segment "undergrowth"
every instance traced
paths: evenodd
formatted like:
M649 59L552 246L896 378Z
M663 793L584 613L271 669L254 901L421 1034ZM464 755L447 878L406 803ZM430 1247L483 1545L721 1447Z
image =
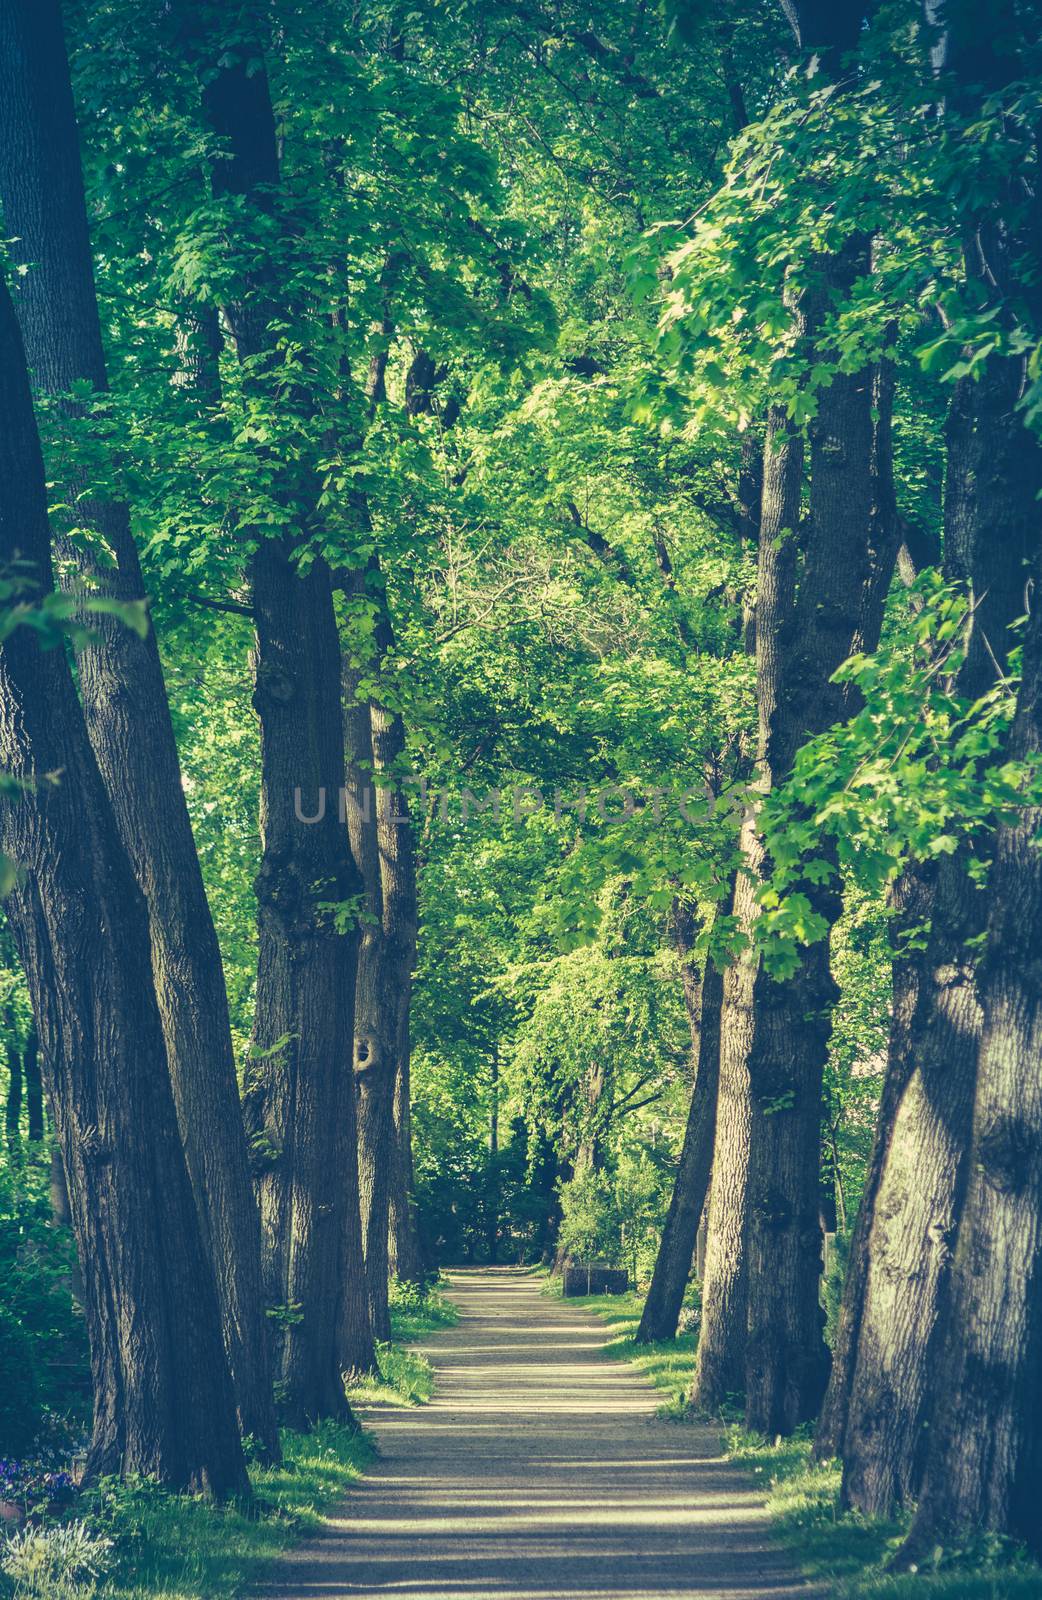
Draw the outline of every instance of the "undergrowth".
M57 1600L58 1595L99 1600L231 1600L249 1593L286 1549L316 1531L373 1459L374 1445L364 1429L326 1422L305 1433L283 1432L283 1464L274 1468L250 1466L254 1496L251 1504L218 1506L198 1497L170 1494L150 1479L106 1480L77 1495L65 1521L44 1519L32 1533L44 1566L49 1539L56 1546L67 1533L80 1528L104 1551L104 1570L95 1581L87 1572L58 1589L52 1576L43 1575L32 1587L20 1574L18 1587L0 1574L0 1594L20 1600ZM439 1292L395 1284L391 1298L393 1342L377 1347L381 1378L350 1386L351 1403L418 1404L431 1398L434 1372L427 1358L404 1343L454 1323L458 1314Z
M98 1593L106 1600L209 1600L243 1595L288 1547L321 1528L325 1516L359 1477L373 1456L373 1447L363 1431L325 1422L307 1433L283 1433L283 1464L277 1468L251 1468L255 1500L249 1507L217 1506L196 1497L171 1495L146 1478L124 1483L108 1480L86 1494L79 1513L113 1540L114 1564L111 1576Z

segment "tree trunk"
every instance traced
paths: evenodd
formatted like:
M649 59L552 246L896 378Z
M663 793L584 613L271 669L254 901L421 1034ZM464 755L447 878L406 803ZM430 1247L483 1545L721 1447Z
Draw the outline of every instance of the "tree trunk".
M192 834L156 638L151 628L144 640L116 618L91 615L98 639L80 653L78 678L88 732L123 842L148 905L153 971L178 1116L203 1232L213 1264L242 1428L272 1461L280 1455L271 1391L269 1347L261 1293L259 1231L240 1106L221 957ZM64 396L77 381L88 380L100 394L107 386L73 104L57 0L13 0L0 25L0 181L7 232L17 235L16 258L28 265L17 296L27 355L36 382L47 394ZM106 595L125 601L143 600L143 582L126 504L70 482L65 493L78 499L75 521L87 524L117 558L114 571L71 542L62 542L63 565Z
M739 1394L743 1389L747 1316L747 1274L745 1248L750 1111L747 1057L752 1034L752 998L756 959L749 944L724 973L719 1046L719 1073L702 1299L702 1318L691 1401L698 1409L714 1413L729 1396ZM755 876L760 856L754 816L745 818L740 843L744 864L735 881L734 912L739 930L748 937L756 912Z
M889 439L892 373L838 372L821 392L809 430L811 479L809 517L800 526L801 443L785 437L785 417L776 411L769 420L765 465L757 612L757 681L760 729L760 782L765 791L789 777L800 745L846 714L846 695L831 676L853 649L874 649L897 549ZM748 1063L751 1099L749 1187L746 1420L749 1427L770 1435L789 1432L815 1413L824 1393L829 1363L820 1304L821 1232L818 1214L822 1086L835 992L826 937L805 949L797 972L784 980L757 969L753 997L753 1030ZM855 234L839 252L811 262L812 282L793 305L797 337L809 358L837 300L842 304L869 267L869 241ZM844 53L856 46L863 9L857 4L830 10L796 0L787 10L805 55L815 54L823 74L837 77ZM827 881L794 884L830 929L842 908L833 850L820 852L833 870ZM795 529L803 534L797 571Z
M403 1050L408 1048L408 1011L417 935L416 847L400 768L406 747L403 719L373 697L364 703L356 700L357 671L345 666L343 679L345 738L348 754L348 820L354 858L365 886L366 908L356 994L355 1071L358 1086L360 1191L367 1283L374 1334L385 1340L391 1336L387 1295L390 1267L389 1240L391 1193L395 1162L395 1096ZM393 645L392 623L382 599L375 632L376 668L382 668ZM369 573L380 577L376 556L370 559Z
M490 1181L489 1185L486 1235L489 1263L494 1264L498 1263L500 1217L500 1188L498 1158L500 1150L499 1127L500 1105L500 1079L498 1049L494 1049L490 1070L489 1165Z
M405 747L405 730L401 716L374 700L370 708L375 774L377 778L376 803L384 937L386 953L386 983L384 1003L388 1014L387 1035L392 1049L391 1098L387 1128L386 1165L390 1174L395 1133L394 1090L402 1059L408 1055L410 994L417 942L417 894L415 840L401 768ZM385 1275L388 1269L387 1255L389 1184L382 1226Z
M394 1136L389 1211L389 1269L392 1276L404 1282L422 1283L427 1275L418 1228L414 1192L411 1129L409 1017L408 999L401 1023L394 1100Z
M816 1310L820 1243L817 1209L822 1051L820 1015L830 1002L827 946L809 949L796 976L782 984L756 969L752 994L752 1031L749 1048L750 1120L748 1262L747 1409L750 1425L772 1433L790 1430L789 1412L807 1405L820 1360L821 1328L814 1323L808 1299L812 1287ZM802 442L787 435L785 418L776 411L769 418L757 600L757 678L760 726L760 783L765 787L788 770L795 753L796 729L808 720L800 702L811 685L792 677L789 656L796 633L795 530L799 524L803 461ZM801 671L822 678L819 663L802 662ZM784 750L778 734L789 735Z
M697 1063L684 1140L653 1275L636 1336L638 1344L675 1338L683 1296L691 1269L699 1225L708 1191L712 1163L720 1066L721 1019L725 976L707 959L697 1013L689 1009L694 1057ZM684 958L690 958L694 929L675 925L674 944Z
M8 900L9 915L38 1023L57 1132L70 1182L73 1221L84 1279L95 1404L88 1472L153 1474L168 1486L223 1495L249 1493L214 1284L181 1147L152 975L148 918L88 741L76 691L63 649L42 650L34 629L16 628L0 649L0 762L25 787L0 806L0 848L21 864L25 875ZM8 291L0 284L0 562L27 561L34 570L37 601L52 590L44 475L20 336Z
M743 1393L749 1318L747 1237L752 1106L748 1058L754 1035L754 1001L759 959L751 941L764 854L753 809L743 821L739 842L740 862L734 892L734 913L740 933L747 943L725 975L720 1038L720 1071L703 1289L702 1320L692 1401L703 1410L715 1410L727 1396ZM780 631L791 610L795 573L795 531L799 525L803 454L801 440L789 434L783 413L776 409L769 414L763 458L759 561L755 624L755 640L760 718L757 788L763 791L769 776L765 761L766 716L776 691Z
M898 545L890 440L893 376L889 361L878 370L836 375L821 395L810 429L810 495L808 523L798 582L784 542L778 558L761 552L761 585L776 589L757 631L776 617L773 638L757 652L764 783L775 786L790 776L800 744L850 712L849 697L831 676L852 651L875 649ZM754 999L754 1033L749 1063L753 1107L750 1138L749 1329L746 1420L749 1427L770 1435L789 1432L816 1414L825 1390L829 1364L819 1292L821 1261L819 1186L822 1083L835 996L827 937L807 947L797 972L783 980L758 971ZM811 344L834 295L846 297L869 265L867 242L854 237L842 253L819 261L821 283L804 296L805 336ZM811 907L831 928L843 907L833 851L825 845L820 854L834 868L828 881L799 884ZM795 526L799 503L795 469L790 467L788 518L784 526Z
M257 994L247 1106L260 1166L258 1184L267 1297L280 1310L277 1373L284 1415L297 1425L346 1413L341 1366L374 1365L370 1340L350 1353L341 1348L340 1271L361 1278L361 1237L357 1214L354 1100L351 1066L357 938L354 919L359 883L336 805L330 802L321 821L305 825L295 813L294 790L338 796L343 786L343 756L340 733L339 650L329 572L320 559L301 574L289 541L264 540L253 561L253 586L258 639L255 703L261 720L261 869L257 880L259 945ZM344 1257L344 1230L357 1248Z
M874 1137L860 1208L852 1236L829 1383L815 1435L815 1455L820 1459L831 1459L842 1452L851 1387L857 1359L869 1259L868 1242L876 1200L901 1099L914 1069L912 1026L924 972L923 952L915 944L909 949L908 938L914 931L919 935L933 912L933 884L922 874L912 868L901 875L893 891L890 933L893 949L893 997L887 1068L876 1120Z
M929 1415L929 1381L935 1358L933 1340L958 1223L971 1118L979 1021L972 966L962 955L963 939L978 922L973 888L960 861L953 871L939 867L931 899L934 931L908 1043L914 1067L892 1118L883 1166L873 1198L859 1329L842 1442L844 1502L873 1514L890 1515L917 1494L920 1452ZM897 1083L907 1064L899 1057L890 1076Z
M374 1338L390 1340L388 1296L388 1231L393 1099L397 1062L397 998L392 957L385 926L373 748L373 730L370 703L357 700L357 674L347 671L343 678L345 743L348 751L347 768L348 827L355 864L366 890L356 979L354 1033L354 1070L357 1098L359 1198L369 1315Z
M363 1273L357 1194L352 1050L357 943L356 906L362 888L339 817L338 798L344 786L339 647L329 568L319 555L303 571L296 557L300 530L314 522L321 481L293 462L285 469L282 493L297 529L275 537L260 537L251 570L257 637L255 704L261 724L261 867L258 879L258 975L247 1114L260 1169L258 1178L265 1290L277 1324L277 1389L287 1421L300 1425L322 1416L349 1415L341 1371L375 1366L371 1336L358 1307ZM256 49L206 37L203 106L211 129L230 151L230 159L213 162L210 178L215 195L240 197L247 212L268 213L279 176L274 118L266 74ZM308 407L308 396L282 386L272 322L278 320L276 265L253 251L225 310L246 385L261 405ZM307 824L294 795L326 799L321 819Z
M976 949L986 924L987 899L970 874L971 846L964 846L953 856L907 870L932 888L932 927L922 965L909 1047L914 1064L895 1116L885 1164L872 1205L856 1355L842 1439L844 1501L867 1514L888 1516L917 1497L932 1413L951 1264L966 1183L981 1021L976 985ZM991 688L1013 641L1009 627L1022 612L1025 568L1037 518L1037 494L1042 485L1042 455L1015 411L1023 377L1020 362L994 358L979 381L958 386L949 421L945 524L945 565L948 576L966 582L974 601L968 648L958 681L959 692L971 701Z
M930 926L934 905L936 869L916 863L906 868L895 885L891 896L892 1000L887 1066L860 1208L852 1236L829 1383L815 1435L814 1454L821 1460L844 1454L849 1404L856 1372L870 1265L870 1239L876 1205L902 1100L916 1066L914 1025L922 993L931 980L922 931ZM945 542L950 569L956 548L964 549L965 539L953 531L965 524L971 485L964 472L949 470L945 494L945 516L950 535ZM952 445L957 434L962 439L968 425L969 385L958 384L947 427L949 458L962 456ZM969 578L969 567L961 569L961 576ZM948 576L960 576L953 568Z
M901 1560L915 1560L956 1533L985 1530L1025 1542L1036 1555L1042 1552L1042 1529L1037 1512L1042 1495L1042 1441L1037 1424L1042 1402L1042 1083L1037 1066L1042 1055L1042 991L1039 984L1038 951L1042 943L1042 857L1037 846L1042 810L1034 805L998 828L988 890L990 913L980 977L982 1024L968 1186L952 1274L947 1339L940 1362L924 1482L918 1512ZM1042 607L1034 604L1025 642L1024 673L1010 747L1014 760L1037 760L1042 747ZM1042 573L1036 568L1035 595L1042 593Z

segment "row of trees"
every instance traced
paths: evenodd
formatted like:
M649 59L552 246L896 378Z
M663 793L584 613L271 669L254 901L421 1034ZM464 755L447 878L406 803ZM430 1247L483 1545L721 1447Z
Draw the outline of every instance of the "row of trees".
M817 1418L816 1450L842 1459L845 1504L876 1516L919 1506L900 1560L912 1563L967 1525L1037 1543L1038 1247L1037 918L1038 568L1042 455L1031 425L1039 319L1036 13L1010 5L984 26L974 7L954 4L894 23L858 5L789 7L800 54L788 94L738 145L729 176L692 240L671 255L674 302L664 316L688 366L719 358L766 408L754 637L759 735L732 914L743 949L703 993L703 1037L712 1047L699 1072L669 1217L641 1330L646 1339L672 1335L712 1165L702 1323L693 1401L714 1410L728 1393L744 1393L748 1425L773 1437ZM837 991L829 970L829 936L843 910L843 874L870 879L881 871L889 891L894 994L885 1075L831 1363L819 1294L822 1082ZM898 512L892 437L895 392L916 356L947 386L939 592L912 585L887 644L911 628L915 646L897 670L919 674L907 702L874 660L898 552L906 583L922 563L923 533ZM730 333L720 329L719 301L752 258L770 271L748 329L743 284Z
M986 30L971 4L631 8L508 0L446 8L143 6L66 7L78 127L56 6L8 6L2 27L0 197L11 248L3 513L12 613L3 653L4 849L22 868L7 907L30 997L7 1032L22 1054L32 1009L83 1262L97 1406L91 1466L241 1492L241 1431L272 1457L276 1422L346 1414L343 1381L387 1334L387 1273L421 1274L417 1227L442 1254L554 1258L581 1243L653 1270L641 1335L674 1332L703 1221L699 1405L744 1393L749 1424L773 1436L818 1418L820 1451L842 1456L847 1503L872 1513L920 1503L909 1552L964 1521L1031 1538L1038 1117L1033 1079L1035 613L1029 571L1037 556L1037 14L1013 0ZM821 1226L850 1243L844 1302L827 1345L821 1291Z
M274 113L255 19L238 31L220 11L189 5L162 19L170 80L195 114L194 222L210 224L210 283L163 322L175 340L184 408L250 439L251 507L236 506L220 531L249 588L257 632L255 704L261 725L261 826L256 1003L243 1109L240 1103L221 957L192 831L156 635L147 615L131 507L99 460L99 439L112 424L77 126L58 4L6 7L0 38L3 155L0 194L18 276L3 292L3 559L10 597L3 663L4 852L18 869L6 906L36 1021L83 1273L95 1392L88 1472L142 1472L221 1496L247 1492L242 1435L269 1461L279 1455L276 1412L293 1425L348 1414L344 1375L374 1369L374 1338L387 1336L387 1237L392 1177L398 1270L416 1270L407 1150L407 1085L405 1000L415 937L415 881L403 831L387 822L401 723L375 689L348 683L374 655L365 640L341 643L333 593L359 596L364 505L352 505L351 535L329 533L329 456L352 447L360 398L353 392L348 352L329 339L336 388L320 392L285 337L288 318L336 326L341 288L320 302L313 282L289 283L281 269L297 247L296 197L280 169ZM347 831L333 806L324 823L305 825L294 795L345 790L345 731L357 773L392 775ZM267 446L259 417L277 414L292 452ZM356 1132L356 1080L359 1084L362 1186ZM380 615L377 584L362 616ZM47 442L50 494L39 437ZM358 938L362 894L369 914Z

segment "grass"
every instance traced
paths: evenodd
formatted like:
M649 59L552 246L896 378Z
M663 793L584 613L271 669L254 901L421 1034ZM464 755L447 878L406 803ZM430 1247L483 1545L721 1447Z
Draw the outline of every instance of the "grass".
M722 1445L728 1458L762 1480L766 1504L777 1532L809 1579L822 1585L835 1600L1042 1600L1042 1572L1037 1565L1010 1549L981 1542L944 1555L933 1570L898 1575L886 1573L884 1566L903 1536L904 1526L839 1510L840 1473L838 1464L813 1461L809 1437L803 1434L772 1445L736 1426L722 1423ZM693 1333L665 1343L639 1346L633 1341L644 1300L632 1291L626 1295L576 1297L572 1303L601 1317L611 1336L604 1347L605 1356L630 1362L670 1396L661 1412L681 1422L691 1417L685 1401L693 1380L696 1337ZM560 1296L560 1283L549 1279L545 1293Z
M304 1434L289 1432L283 1434L284 1461L280 1467L250 1470L256 1498L251 1508L215 1507L200 1498L170 1495L148 1479L124 1484L107 1483L92 1491L79 1513L114 1538L118 1563L99 1593L109 1600L215 1600L244 1594L288 1547L321 1528L325 1513L333 1508L362 1473L375 1452L367 1436L359 1430L326 1423Z
M255 1500L249 1507L217 1506L197 1497L171 1495L146 1478L126 1483L110 1480L85 1493L73 1514L114 1540L114 1566L97 1592L98 1600L234 1600L248 1593L288 1549L317 1530L365 1470L376 1452L365 1431L327 1422L306 1433L283 1432L283 1464L277 1468L250 1467ZM377 1347L381 1378L350 1386L351 1402L418 1405L431 1398L435 1381L430 1361L406 1344L457 1321L456 1309L435 1290L421 1292L406 1285L394 1285L391 1302L393 1342ZM0 1595L9 1592L0 1576Z
M434 1387L433 1367L419 1351L408 1348L410 1343L442 1328L454 1325L458 1319L457 1309L434 1288L421 1292L409 1285L397 1284L392 1287L391 1300L392 1342L377 1345L380 1380L360 1379L349 1387L351 1402L369 1403L378 1402L405 1405L423 1404L431 1399Z
M411 1285L397 1283L392 1286L390 1300L392 1335L396 1344L407 1344L445 1327L454 1326L458 1321L458 1313L454 1305L435 1288L420 1290Z
M906 1524L866 1518L838 1509L840 1479L839 1464L813 1462L809 1437L796 1437L772 1446L738 1428L731 1428L723 1439L730 1458L764 1480L767 1506L781 1539L792 1549L808 1578L828 1583L828 1592L839 1600L1029 1600L1042 1598L1042 1572L1037 1565L998 1543L977 1541L960 1550L943 1553L934 1569L905 1574L888 1574L883 1567L903 1536Z

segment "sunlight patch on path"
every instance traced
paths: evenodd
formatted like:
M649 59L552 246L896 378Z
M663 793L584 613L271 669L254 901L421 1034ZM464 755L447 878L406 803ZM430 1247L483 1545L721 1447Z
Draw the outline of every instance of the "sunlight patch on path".
M819 1600L770 1538L760 1490L721 1456L713 1428L664 1422L656 1414L662 1396L630 1366L603 1360L604 1329L540 1294L540 1280L521 1269L476 1269L451 1273L450 1292L461 1313L460 1322L424 1347L437 1372L432 1404L408 1413L377 1405L363 1414L377 1439L381 1458L322 1536L309 1545L262 1592L271 1600L648 1600Z

